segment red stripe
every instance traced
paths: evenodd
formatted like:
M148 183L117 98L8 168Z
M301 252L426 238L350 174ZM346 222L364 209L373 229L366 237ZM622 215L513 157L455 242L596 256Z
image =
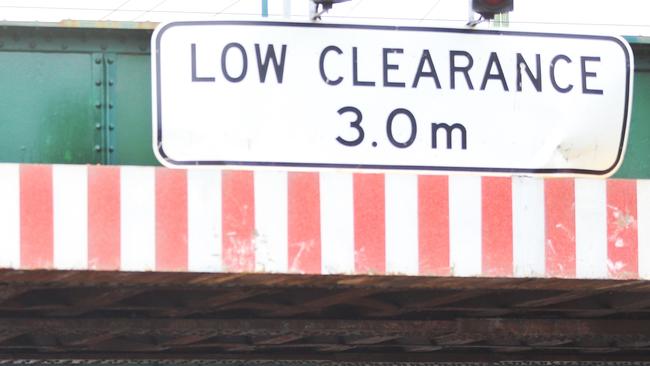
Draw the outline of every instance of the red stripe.
M320 221L320 198L319 173L288 173L288 254L289 272L320 274L321 270L321 244Z
M484 275L489 276L501 277L513 275L513 245L512 222L512 186L510 178L496 177L482 177L482 271Z
M448 181L448 176L418 176L418 217L419 239L419 275L430 275L447 276L451 274L449 252L449 214Z
M383 174L354 174L353 180L355 259L355 272L361 274L366 273L385 274L385 190Z
M608 264L610 276L614 278L638 278L637 204L636 185L636 181L632 180L607 180L607 224L608 246Z
M548 277L567 277L571 278L575 277L576 273L575 228L575 200L574 179L547 179L544 184L545 186L545 226L546 240L545 244L546 266L546 272Z
M115 167L88 166L88 259L89 269L100 270L119 270L120 264L120 169Z
M161 168L156 168L156 269L162 271L187 271L188 265L188 254L187 235L188 231L187 204L187 178L185 170L176 170Z
M254 245L253 241L254 235L254 181L253 172L247 171L222 171L222 199L223 263L225 271L241 272L254 271L255 261Z
M21 245L20 252L21 268L29 269L34 268L48 269L53 267L53 218L52 173L51 166L41 165L20 165L20 225Z

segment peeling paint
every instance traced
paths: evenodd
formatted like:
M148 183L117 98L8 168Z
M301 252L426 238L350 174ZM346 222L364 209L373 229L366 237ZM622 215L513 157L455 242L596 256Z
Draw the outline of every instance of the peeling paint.
M555 225L555 228L558 229L562 230L572 242L575 242L576 239L574 234L571 229L570 231L564 224L559 223Z
M622 238L617 238L614 245L616 246L614 247L620 248L624 247L625 244Z
M300 241L293 244L293 246L299 247L298 251L292 261L289 265L289 272L295 272L302 273L300 264L301 258L303 254L312 250L317 244L315 240L309 240L307 241Z
M616 225L619 229L623 230L636 227L637 223L636 218L632 215L626 210L625 211L617 207L608 204L608 209L612 210L612 214L615 220Z
M548 252L550 252L547 254L553 254L553 255L557 254L557 253L554 247L552 240L548 239L546 241L546 247Z
M254 255L254 250L250 239L241 239L237 232L230 231L225 234L227 239L230 244L224 254L224 257L229 258L229 267L235 267L233 268L225 268L227 271L232 270L241 271L242 269L247 270L254 270L254 264L250 263Z
M612 272L618 272L622 270L625 266L626 265L622 262L620 261L612 262L609 258L607 261L607 266L609 271Z
M608 237L608 241L613 242L615 248L623 248L627 245L622 237L623 232L631 229L635 229L637 225L637 221L635 217L628 212L622 210L616 206L608 205L608 209L612 211L612 216L614 219L614 223L613 232Z

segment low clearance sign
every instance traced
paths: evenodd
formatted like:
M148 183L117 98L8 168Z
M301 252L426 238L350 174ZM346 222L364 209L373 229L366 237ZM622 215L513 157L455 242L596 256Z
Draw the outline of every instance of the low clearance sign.
M174 167L196 165L278 166L276 167L479 172L483 174L611 175L621 163L626 143L630 113L633 60L629 45L621 37L458 29L262 22L217 21L167 23L157 28L152 39L154 151L163 165Z

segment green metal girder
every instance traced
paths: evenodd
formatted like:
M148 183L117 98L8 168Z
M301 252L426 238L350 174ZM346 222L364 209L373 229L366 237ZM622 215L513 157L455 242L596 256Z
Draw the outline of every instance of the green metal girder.
M96 131L90 126L97 119L94 104L95 98L92 77L92 55L79 53L58 54L35 52L0 52L0 96L0 156L2 161L18 162L65 163L101 163L101 157L95 149L97 140ZM76 72L62 73L61 71L72 67Z
M113 85L110 89L111 102L114 107L110 116L110 123L115 126L111 139L111 145L115 148L110 160L111 164L128 165L159 165L152 150L151 138L152 134L151 127L151 88L150 59L149 55L133 54L117 54L115 61L115 67L110 75L109 84L113 81Z
M51 163L157 165L149 142L151 138L151 118L149 48L150 30L102 29L77 29L0 26L0 145L0 162Z
M635 60L635 67L634 80L632 109L627 148L622 165L615 175L615 177L622 178L650 178L650 43L646 42L642 43L632 43L632 47Z

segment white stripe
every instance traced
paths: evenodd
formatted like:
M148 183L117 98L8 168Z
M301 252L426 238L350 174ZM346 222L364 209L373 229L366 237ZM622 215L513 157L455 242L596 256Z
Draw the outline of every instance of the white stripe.
M188 170L187 174L188 184L188 270L198 272L217 272L221 270L222 256L222 199L221 170Z
M288 245L287 235L288 225L287 172L269 171L255 171L254 176L255 223L256 235L254 240L255 250L255 271L270 272L288 272Z
M545 273L545 225L544 212L545 208L544 199L544 180L525 177L512 177L512 184L513 239L513 263L514 277L543 277Z
M576 264L576 278L607 278L608 274L607 261L607 214L606 181L593 179L575 179L575 186Z
M20 264L20 184L19 165L11 164L2 164L0 167L0 232L2 236L0 240L0 268L19 268Z
M87 166L55 165L52 168L53 202L53 255L54 269L87 269L88 265L88 211Z
M401 274L418 275L418 252L418 176L403 174L385 174L385 201L386 207L385 211L386 239L386 274Z
M449 210L450 232L450 262L453 276L473 276L482 274L482 229L481 176L449 176Z
M639 277L643 279L650 279L650 180L639 180L637 183L637 219L638 241L638 261Z
M353 225L354 221L353 202L353 177L351 173L324 172L320 174L321 220L321 242L322 274L333 274L337 273L348 274L354 273L354 230Z
M155 270L155 168L143 167L121 167L121 202L120 206L121 222L121 269L125 271Z

